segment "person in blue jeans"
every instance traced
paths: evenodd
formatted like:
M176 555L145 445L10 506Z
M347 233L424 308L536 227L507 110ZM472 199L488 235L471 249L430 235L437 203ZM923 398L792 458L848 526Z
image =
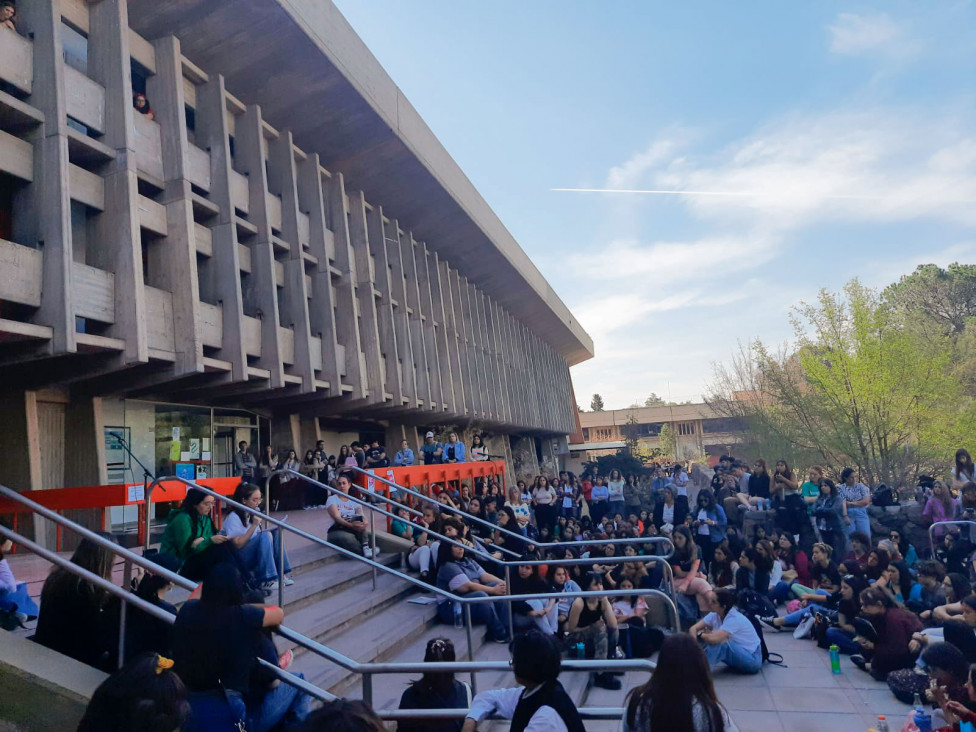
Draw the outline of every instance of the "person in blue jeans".
M281 532L276 528L269 531L261 529L259 517L239 509L230 508L225 517L221 533L229 538L237 549L242 563L262 585L264 590L277 590L279 573L277 565L281 550ZM236 488L233 498L234 501L255 510L260 510L262 501L262 491L257 485L243 482ZM292 571L287 554L284 554L283 569L286 575ZM288 586L293 584L293 580L285 576L284 584Z
M841 596L836 617L836 624L828 628L826 632L826 640L829 645L836 645L841 653L852 654L861 653L860 645L853 640L857 633L852 623L853 619L860 613L860 593L869 585L865 578L852 575L845 575L841 582Z
M503 596L507 594L506 585L501 579L487 572L476 562L467 556L464 547L441 542L438 554L437 588L467 597ZM471 620L473 624L483 624L487 626L486 638L498 643L509 643L508 629L509 619L507 602L481 602L470 604ZM453 603L444 598L438 606L438 616L443 623L452 623L454 615Z
M871 538L871 528L867 508L871 501L870 490L865 484L857 482L856 470L847 466L841 473L841 483L838 487L839 496L845 501L848 524L848 535L860 532Z
M723 588L708 593L707 600L711 612L691 627L689 633L701 643L713 672L718 665L723 663L731 670L746 674L755 674L759 672L763 663L760 638L750 620L743 615L735 608L736 600L735 593L730 590Z

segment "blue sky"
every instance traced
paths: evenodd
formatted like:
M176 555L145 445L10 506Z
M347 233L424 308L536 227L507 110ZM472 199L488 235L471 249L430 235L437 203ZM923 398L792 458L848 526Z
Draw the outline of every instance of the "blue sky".
M502 1L482 3L435 0L336 0L342 12L594 339L597 356L572 370L578 400L587 409L593 392L602 393L608 408L622 408L652 392L678 400L698 399L712 379L713 363L728 361L738 344L758 337L773 345L790 339L789 308L825 287L835 290L854 275L879 288L924 262L976 261L976 2L805 3ZM557 192L555 188L697 191L713 195Z

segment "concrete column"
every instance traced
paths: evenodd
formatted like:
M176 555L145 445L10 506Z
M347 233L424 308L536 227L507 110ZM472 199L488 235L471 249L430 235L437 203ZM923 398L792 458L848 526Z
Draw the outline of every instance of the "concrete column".
M283 262L284 284L281 301L282 310L280 314L284 327L292 329L294 346L292 373L302 378L301 392L306 393L315 393L315 387L310 349L311 341L308 294L305 277L305 261L299 233L298 216L299 212L297 182L294 148L291 131L281 131L277 140L272 141L269 151L270 193L280 193L282 213L282 239L291 246Z
M137 182L131 96L131 55L129 50L127 4L122 0L102 0L89 6L89 45L88 64L89 76L105 88L105 133L102 141L116 151L116 158L106 163L101 173L104 184L104 210L95 217L95 235L98 245L91 248L90 263L99 268L114 273L115 321L109 333L125 342L124 363L148 362L148 342L141 237L138 209L139 196Z
M321 379L329 383L330 394L337 396L341 394L341 376L342 366L339 362L337 343L337 328L330 259L335 254L333 236L326 224L326 207L319 156L315 154L298 163L297 187L299 206L309 213L309 251L317 262L311 274L313 294L309 302L308 312L310 333L321 338Z
M330 179L328 187L329 221L334 235L337 275L335 286L337 340L345 349L345 376L342 380L343 394L347 391L353 399L364 399L367 393L367 377L362 355L363 350L358 323L360 315L356 287L356 273L350 238L349 203L345 193L343 176L339 174Z
M224 80L221 75L211 76L207 83L196 88L196 133L198 142L209 150L211 163L211 189L210 200L220 208L215 224L211 226L213 256L215 261L214 274L214 289L218 294L222 317L221 358L231 363L233 380L239 382L248 380L247 360L244 349L243 326L243 305L240 275L240 262L234 206L231 194L232 159L230 153Z
M412 357L416 373L416 385L414 393L423 411L430 411L436 407L428 358L427 336L428 330L421 297L415 252L416 245L410 232L406 232L400 238L400 244L405 293L404 300L406 306L404 312L408 318Z
M304 457L302 446L302 421L298 414L275 414L271 420L271 443L279 457L279 467L282 467L288 450L294 449L300 461Z
M446 360L446 342L443 338L443 328L438 322L438 317L435 313L433 295L433 287L429 267L426 245L421 242L415 242L414 259L418 286L419 304L423 320L424 338L432 401L431 410L440 413L447 411L449 402L447 392L450 382L449 364Z
M417 409L418 397L416 369L410 330L408 298L401 247L401 233L398 223L395 219L386 230L385 240L386 260L389 266L389 291L392 308L393 324L399 362L400 386L403 398L402 403L413 409Z
M402 408L404 395L400 371L400 355L395 330L389 264L386 239L389 235L381 206L375 206L367 214L366 220L367 226L368 249L373 258L374 270L372 279L374 288L379 297L374 299L377 317L377 328L380 351L383 358L385 391L392 395L392 405L397 408ZM395 235L396 231L394 226L391 233Z
M203 371L203 349L199 321L199 284L197 267L195 223L193 214L191 185L186 174L186 159L189 146L186 127L185 98L182 69L182 57L178 38L171 36L154 41L156 72L147 82L147 91L159 124L165 185L162 202L166 209L167 235L157 247L161 254L156 277L157 285L172 294L174 344L176 355L174 374L184 375Z
M456 313L454 307L449 268L446 262L442 262L435 251L430 257L430 269L435 311L435 316L439 312L438 320L441 324L446 345L446 357L450 365L450 372L453 384L453 404L449 412L459 419L466 419L469 413L468 406L468 395L465 390L463 363L460 357L456 318Z
M13 237L18 243L38 249L43 253L41 303L31 322L51 327L53 332L48 347L50 354L75 353L75 318L72 300L72 251L66 104L62 46L60 40L61 0L45 2L21 3L18 7L18 28L33 35L33 92L28 101L44 114L44 122L31 131L27 138L34 146L34 180L15 194L13 203L15 211Z
M365 361L366 379L368 385L367 404L376 404L385 402L386 385L380 343L377 309L372 270L371 255L367 230L367 214L365 198L361 190L349 194L349 228L350 242L355 264L356 293L359 310L359 329L362 352Z
M247 243L251 256L251 286L250 300L257 309L261 324L261 353L256 365L270 373L270 388L279 388L285 385L279 333L280 321L276 288L275 265L270 218L268 212L267 153L262 116L259 106L251 105L235 124L236 158L240 170L248 177L249 201L249 219L257 228L257 235L248 238ZM241 294L248 300L248 293Z

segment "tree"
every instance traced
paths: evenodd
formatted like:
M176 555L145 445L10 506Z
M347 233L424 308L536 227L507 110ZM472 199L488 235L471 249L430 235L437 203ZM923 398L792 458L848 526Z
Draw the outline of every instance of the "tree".
M970 318L976 317L976 265L961 265L953 262L945 270L933 264L919 265L913 273L903 277L896 283L888 287L884 294L887 301L904 313L923 317L948 334L961 334Z
M644 401L644 407L668 406L664 399L657 395L656 393L652 392Z
M594 394L591 400L590 409L595 412L599 412L604 411L604 402L602 398L599 394Z
M774 351L758 341L741 352L730 368L718 367L709 403L723 414L743 418L756 433L767 456L815 459L837 470L851 463L868 481L902 485L919 472L934 470L939 475L958 444L969 444L976 431L972 403L963 396L961 381L953 372L954 343L948 333L918 328L899 304L852 280L840 295L821 290L816 303L797 305L791 318L796 336L796 348Z
M677 459L677 435L670 424L666 423L662 425L658 436L660 448L665 456L670 459Z

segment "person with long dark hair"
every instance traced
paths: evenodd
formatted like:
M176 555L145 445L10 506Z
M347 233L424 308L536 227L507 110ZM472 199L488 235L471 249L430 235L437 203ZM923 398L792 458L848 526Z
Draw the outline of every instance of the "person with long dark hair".
M704 652L689 634L680 633L666 637L659 653L656 667L649 680L629 693L625 705L624 732L737 732L737 728L717 698L708 661Z
M858 633L851 621L861 613L860 594L868 586L867 579L850 574L844 576L841 581L840 598L835 623L827 628L825 636L828 645L837 645L840 652L846 654L855 654L860 652L860 646L853 640Z
M215 720L226 720L229 714L244 723L248 732L267 732L285 719L291 723L299 722L308 715L311 699L290 684L276 683L277 678L258 664L258 658L280 666L284 657L280 658L267 631L282 624L285 612L279 607L245 604L243 580L235 565L224 563L213 568L204 581L200 600L188 600L180 609L173 628L173 657L178 674L190 692L193 711L193 730L221 729Z
M143 611L134 605L128 605L126 622L125 663L129 663L142 654L147 653L155 653L168 657L172 655L172 625ZM166 595L173 587L173 583L158 573L146 571L139 582L135 594L141 599L175 616L178 612L177 608L164 599ZM161 567L175 572L176 566L168 555L160 555L157 559Z
M513 620L516 630L522 630L535 626L539 631L549 635L555 635L558 631L557 600L553 599L540 599L517 600L512 603ZM519 565L516 574L511 578L512 586L510 590L511 595L547 594L553 591L549 584L539 573L539 565Z
M399 705L399 709L466 709L470 707L472 698L470 686L464 682L456 680L454 672L431 672L424 672L420 679L410 682L410 686L403 692ZM398 722L397 732L460 732L464 721L456 719L448 720L403 720ZM438 637L428 641L424 658L424 663L456 662L456 653L454 645L450 639Z
M867 508L871 501L869 488L864 484L857 481L857 473L852 467L845 467L841 474L839 492L845 502L848 520L849 534L859 532L871 537L871 528Z
M854 638L859 645L862 652L851 655L851 660L860 668L870 673L875 679L883 681L891 671L903 668L911 668L914 664L914 655L908 647L914 635L922 629L922 624L915 615L897 605L881 587L870 587L860 592L861 616L866 617L873 628L876 638L870 638L859 635Z
M532 492L532 499L537 526L540 530L544 527L548 528L551 532L557 517L556 505L557 499L556 492L550 484L548 478L544 475L540 475L536 477Z
M954 465L951 471L952 483L952 487L959 491L966 484L976 481L976 466L969 452L965 449L958 449L955 455Z
M327 538L329 542L348 551L356 553L367 558L375 558L379 553L378 547L375 556L370 545L371 533L368 529L363 512L363 506L350 500L348 495L352 486L351 472L343 471L336 479L336 488L341 492L332 494L326 502L326 509L333 522L327 531Z
M493 713L512 721L509 728L515 732L526 730L584 732L585 728L574 703L558 680L561 669L561 650L554 639L533 629L516 637L511 644L511 667L516 681L522 688L495 689L479 693L474 699L463 726L464 732L474 732L481 720Z
M686 508L677 502L673 486L666 486L661 491L662 499L656 503L653 513L653 520L656 527L660 530L666 526L675 527L684 524L688 512Z
M814 518L823 543L835 548L836 557L842 558L847 556L848 548L848 539L846 523L847 517L846 503L840 495L834 482L827 478L822 478L819 485L820 496L814 505Z
M595 660L607 659L611 648L616 646L617 636L616 618L611 604L606 596L576 597L572 603L566 625L566 631L569 635L571 644L583 643L587 651ZM616 690L621 688L621 683L608 672L599 672L594 675L594 685L604 689ZM583 587L586 592L599 592L604 590L603 575L598 572L591 572L586 575Z
M704 576L700 571L701 561L697 546L688 527L682 525L675 528L671 537L674 548L674 552L668 561L671 565L674 578L674 592L695 596L700 612L705 612L708 607L707 594L711 588Z
M224 536L228 537L238 553L241 562L262 586L263 590L278 590L279 568L286 575L292 571L287 553L283 553L283 567L278 567L279 558L282 554L281 534L277 527L270 530L262 530L260 517L235 507L228 507L221 531ZM261 489L256 485L243 482L236 487L232 500L254 510L260 510L263 498ZM283 581L286 586L295 583L286 576Z
M693 514L692 528L695 532L695 539L701 553L701 557L704 568L710 566L714 549L724 538L725 530L727 526L727 519L723 508L716 503L715 497L710 488L704 488L699 491L696 502L696 508Z
M498 577L489 573L468 555L463 547L441 542L438 551L436 585L442 590L466 597L474 597L501 596L507 594L507 588L504 582ZM474 603L470 605L470 615L472 624L483 624L487 626L487 638L497 643L508 643L508 602L492 602L490 603ZM454 618L452 603L443 600L439 596L438 615L439 619L446 624L452 623Z
M109 596L105 590L63 568L56 568L46 577L41 594L40 610L34 640L40 644L76 660L110 672L113 651L117 653L117 626L113 628L112 613L107 611ZM114 553L85 537L71 557L71 563L111 582ZM108 533L99 533L103 538L112 539Z
M728 540L723 540L714 550L713 560L709 568L708 582L715 588L734 588L736 583L736 573L739 567L737 562L733 560Z
M77 728L77 732L171 732L182 728L190 714L186 688L178 675L172 669L174 661L155 653L144 653L138 655L100 684L95 691Z
M217 533L211 515L216 503L215 497L190 487L179 509L171 514L162 538L160 552L177 557L181 564L180 573L192 581L201 581L213 567L222 562L231 561L230 554L233 550L233 545L228 537Z

